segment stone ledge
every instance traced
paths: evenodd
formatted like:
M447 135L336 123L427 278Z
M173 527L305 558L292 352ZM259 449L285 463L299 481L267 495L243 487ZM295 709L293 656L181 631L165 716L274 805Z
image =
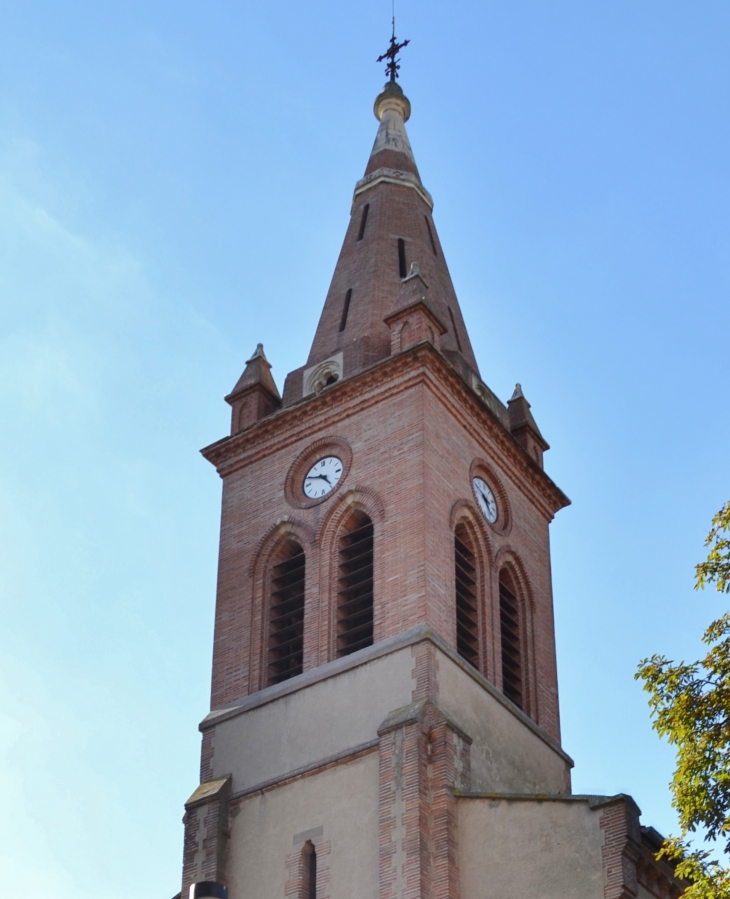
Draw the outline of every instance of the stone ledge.
M439 636L427 626L422 625L386 639L346 657L332 661L311 669L282 683L263 689L208 714L199 725L200 732L205 732L226 721L318 683L402 649L423 642L430 642L475 681L498 702L563 759L571 767L575 766L573 760L553 738L509 700L485 677L465 661Z
M455 790L454 794L457 799L478 799L494 801L505 801L512 802L516 801L539 802L583 802L588 804L590 808L599 808L619 802L624 802L632 808L637 817L641 816L641 811L633 798L627 794L604 795L592 794L564 794L560 793L554 794L527 794L511 793L464 791Z
M241 799L253 794L266 791L322 769L328 768L338 763L353 760L377 749L379 745L379 739L375 739L332 755L326 758L290 771L278 777L268 779L245 789L233 793L230 797L231 802Z
M380 183L388 183L407 187L413 189L429 207L429 209L433 209L434 202L430 194L423 186L419 179L411 173L391 168L380 168L359 180L356 184L353 196L353 209L357 197L367 190Z
M339 421L353 412L348 403L356 398L359 411L381 402L388 396L399 394L421 380L427 383L477 440L481 440L480 429L486 429L504 452L503 464L516 473L520 472L526 476L524 488L550 519L560 509L570 504L570 500L511 434L496 412L484 403L453 365L451 361L427 340L379 361L349 377L343 378L319 395L311 395L283 408L234 435L225 437L201 450L202 455L217 468L219 475L224 478L270 453L273 442L280 449L299 440L314 427L332 430L338 427ZM446 401L441 394L443 389L448 389L447 381L455 391ZM287 428L287 441L282 444L282 428ZM335 410L330 403L335 396L340 400ZM457 395L461 402L453 403Z

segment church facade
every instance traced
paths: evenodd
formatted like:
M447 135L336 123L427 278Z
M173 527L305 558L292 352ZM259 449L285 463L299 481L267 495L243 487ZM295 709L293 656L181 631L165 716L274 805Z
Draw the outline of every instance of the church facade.
M307 362L289 374L280 396L260 344L229 397L232 433L203 451L223 479L223 495L210 714L203 720L200 783L186 804L182 896L245 899L672 899L683 892L669 865L653 858L662 838L640 824L638 807L630 797L571 794L571 760L561 746L548 525L568 500L545 472L542 459L547 447L519 385L506 405L482 381L432 216L433 201L421 181L405 128L411 109L394 72L374 106L379 128L364 176L355 186L350 221Z

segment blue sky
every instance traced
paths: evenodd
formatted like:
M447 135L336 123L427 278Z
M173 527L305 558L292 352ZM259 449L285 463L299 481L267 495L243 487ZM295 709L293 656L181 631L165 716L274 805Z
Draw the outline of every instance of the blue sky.
M227 394L258 341L263 341L277 381L304 362L348 219L352 187L363 171L377 125L370 109L384 78L374 59L388 45L390 2L245 4L224 0L65 2L6 0L0 44L0 576L4 637L0 651L0 785L5 801L0 848L0 882L30 899L121 899L139 891L166 898L179 889L182 804L197 783L199 721L207 711L220 489L217 476L197 451L228 432ZM553 523L553 566L564 745L576 760L575 791L632 793L650 824L666 832L674 825L667 789L673 758L651 731L645 698L632 676L640 658L657 650L676 658L696 655L703 626L725 607L721 597L693 593L693 574L712 515L730 495L728 355L730 269L729 80L730 7L724 2L435 2L398 0L398 35L412 39L403 56L402 84L414 107L409 133L484 379L505 400L519 380L549 443L546 469L574 502Z

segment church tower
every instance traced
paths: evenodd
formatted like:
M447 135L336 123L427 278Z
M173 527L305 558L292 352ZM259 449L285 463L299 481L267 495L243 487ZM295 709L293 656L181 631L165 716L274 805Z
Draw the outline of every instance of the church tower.
M570 791L571 760L561 747L548 525L568 500L543 469L544 440L519 385L506 405L482 381L432 214L433 202L421 179L405 128L412 107L397 82L394 38L388 55L391 78L374 103L379 128L363 178L355 184L350 220L307 361L288 375L280 396L260 344L230 395L231 434L202 451L223 479L223 497L210 712L202 723L201 784L186 803L183 896L246 899L542 899L671 895L639 891L639 864L651 867L636 808L629 797L575 797Z

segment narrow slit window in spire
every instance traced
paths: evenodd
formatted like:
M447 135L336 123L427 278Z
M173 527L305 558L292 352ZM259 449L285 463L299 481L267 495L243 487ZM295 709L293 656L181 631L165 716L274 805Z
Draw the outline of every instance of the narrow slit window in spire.
M398 258L400 279L404 279L407 275L407 267L406 260L405 243L404 239L398 239Z
M363 208L360 224L357 240L360 241L363 239L365 232L366 226L369 210L369 204L366 204Z
M349 310L352 294L352 289L348 289L344 300L343 309L339 328L339 332L343 332L346 326Z
M457 345L459 351L462 352L462 347L460 339L456 325L454 316L452 311L450 307L448 307L449 314Z
M438 254L431 227L427 216L424 216L430 242L433 250L434 256L438 256Z

